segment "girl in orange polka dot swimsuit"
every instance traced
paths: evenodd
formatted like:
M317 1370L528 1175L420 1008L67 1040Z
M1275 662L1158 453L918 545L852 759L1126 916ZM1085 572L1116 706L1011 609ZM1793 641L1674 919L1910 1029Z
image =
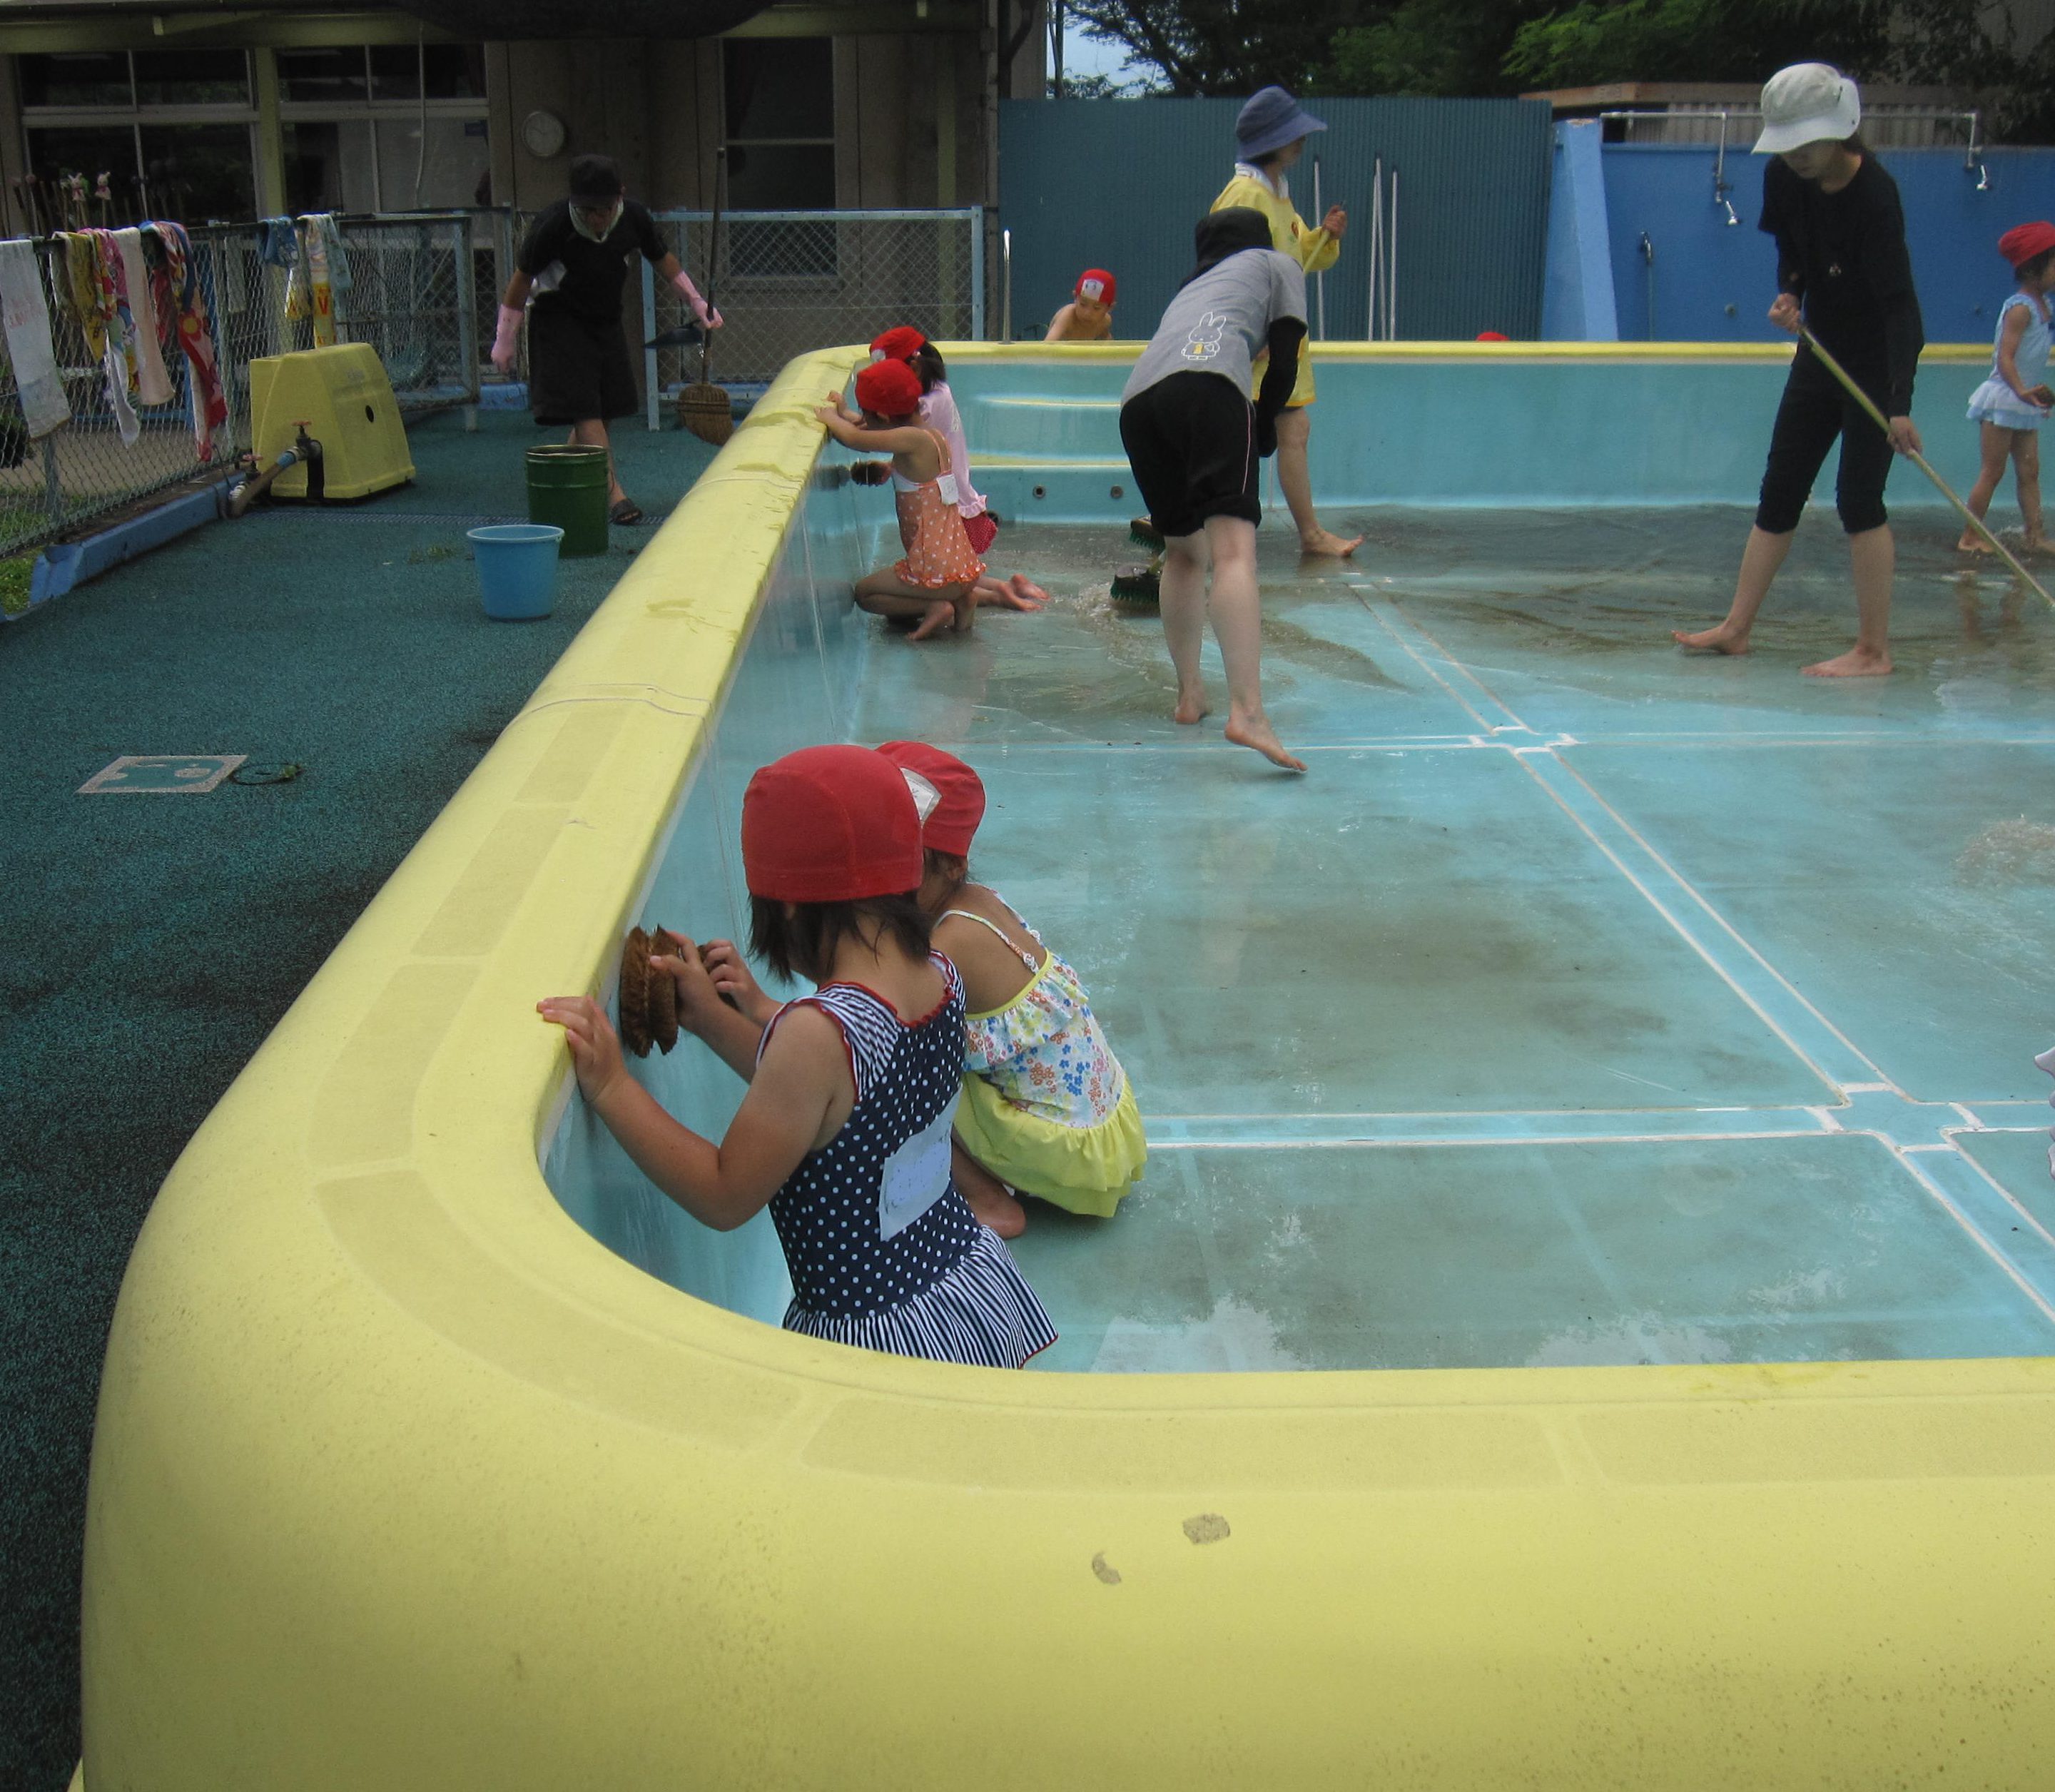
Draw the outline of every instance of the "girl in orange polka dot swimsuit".
M852 416L837 393L816 413L834 440L861 452L889 453L905 556L891 567L867 574L854 586L858 607L890 619L914 622L910 639L922 640L947 626L962 633L973 627L976 583L984 568L970 545L957 505L947 445L938 435L917 424L920 380L904 362L882 360L862 369L856 378L856 396L862 415Z

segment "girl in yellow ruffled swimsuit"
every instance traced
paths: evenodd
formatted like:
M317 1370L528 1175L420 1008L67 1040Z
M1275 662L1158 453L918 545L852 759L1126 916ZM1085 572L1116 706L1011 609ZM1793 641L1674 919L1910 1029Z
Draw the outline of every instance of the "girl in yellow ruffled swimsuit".
M878 750L934 789L933 807L923 822L928 871L919 894L922 907L936 918L934 945L956 964L966 986L966 1070L955 1123L957 1182L980 1219L1003 1237L1017 1235L1027 1222L1016 1193L1033 1195L1077 1214L1109 1218L1144 1170L1146 1138L1131 1085L1106 1040L1077 973L993 891L968 881L966 855L984 805L981 780L964 761L922 742L890 742Z

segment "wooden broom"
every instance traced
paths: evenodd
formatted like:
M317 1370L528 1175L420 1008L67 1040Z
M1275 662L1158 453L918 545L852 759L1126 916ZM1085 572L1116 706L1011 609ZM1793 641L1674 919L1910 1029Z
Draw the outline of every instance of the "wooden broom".
M677 396L676 409L680 426L709 444L719 447L730 440L734 431L732 400L724 388L709 381L711 342L716 332L708 329L702 341L700 381L684 387ZM714 310L716 279L721 246L720 226L725 187L725 147L717 149L715 185L704 299L710 313Z

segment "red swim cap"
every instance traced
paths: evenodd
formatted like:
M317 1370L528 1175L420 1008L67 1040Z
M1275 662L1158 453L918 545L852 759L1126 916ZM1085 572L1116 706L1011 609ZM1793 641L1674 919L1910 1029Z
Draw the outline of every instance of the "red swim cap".
M916 327L900 325L884 332L871 342L870 349L874 361L882 359L904 361L909 360L927 345L928 338Z
M1090 297L1110 306L1116 302L1117 283L1111 272L1098 268L1088 268L1079 276L1074 290L1074 297ZM1087 287L1096 286L1097 290L1087 291Z
M862 410L887 418L895 418L915 414L922 393L920 379L905 361L887 359L874 362L859 371L855 379L855 397Z
M1504 334L1495 330L1487 330L1478 333L1476 340L1483 342L1505 342L1510 339Z
M985 808L985 791L976 771L957 756L921 741L901 740L886 743L876 751L897 766L917 772L934 787L941 801L923 824L923 845L933 851L959 858L966 857Z
M2014 268L2055 247L2055 226L2041 220L2017 226L2002 235L1997 243L1999 251Z
M746 789L740 823L747 887L753 896L795 902L822 902L905 893L918 888L924 870L921 823L913 796L898 768L873 750L846 744L803 748L757 771Z

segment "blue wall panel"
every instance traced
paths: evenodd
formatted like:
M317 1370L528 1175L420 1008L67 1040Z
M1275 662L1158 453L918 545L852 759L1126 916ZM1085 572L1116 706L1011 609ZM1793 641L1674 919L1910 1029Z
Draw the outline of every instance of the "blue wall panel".
M1552 138L1551 109L1536 101L1334 99L1311 102L1328 125L1290 177L1295 204L1314 223L1314 155L1319 156L1322 202L1347 205L1351 223L1339 263L1324 277L1326 334L1329 340L1363 339L1368 328L1371 191L1376 162L1399 174L1398 318L1400 336L1414 339L1467 339L1489 328L1518 338L1539 335ZM1121 282L1115 327L1122 337L1146 338L1192 262L1192 229L1233 174L1237 100L1010 101L1000 105L1000 223L1012 232L1014 333L1038 339L1084 266L1105 266Z
M1624 340L1759 341L1780 337L1765 317L1777 289L1773 243L1758 230L1764 160L1729 151L1727 170L1739 226L1730 227L1712 198L1714 152L1706 146L1607 145L1603 153L1619 334ZM2055 150L1994 148L1985 154L1989 186L1981 191L1959 149L1883 151L1879 159L1900 186L1927 335L1931 342L1990 341L2010 278L1994 244L2003 230L2026 219L2055 217ZM1644 234L1654 251L1652 264L1641 247Z

